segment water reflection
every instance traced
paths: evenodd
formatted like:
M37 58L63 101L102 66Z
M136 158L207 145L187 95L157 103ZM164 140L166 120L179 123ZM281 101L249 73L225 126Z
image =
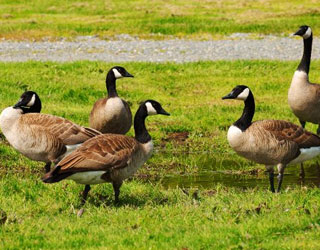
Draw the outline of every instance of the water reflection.
M231 165L233 169L245 169L241 165L246 164L248 167L248 161L239 161L231 160L230 157L221 157L219 161L208 154L206 155L195 155L185 154L182 158L176 159L179 163L183 162L186 164L190 164L199 171L195 174L183 174L167 175L162 178L160 182L166 187L170 188L181 187L187 188L191 187L204 188L208 189L213 188L219 183L229 187L252 188L256 187L256 186L269 188L269 181L266 173L254 174L252 175L248 174L236 174L229 170ZM311 162L305 165L305 177L302 181L299 176L300 166L298 165L288 166L286 169L283 184L283 188L303 185L320 187L320 166L315 163L317 162ZM217 169L225 169L221 171L217 171Z

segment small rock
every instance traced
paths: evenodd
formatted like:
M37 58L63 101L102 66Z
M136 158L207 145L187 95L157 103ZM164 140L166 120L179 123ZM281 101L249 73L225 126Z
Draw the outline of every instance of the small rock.
M78 217L80 218L83 214L85 210L83 209L85 208L82 208L78 211L77 216Z

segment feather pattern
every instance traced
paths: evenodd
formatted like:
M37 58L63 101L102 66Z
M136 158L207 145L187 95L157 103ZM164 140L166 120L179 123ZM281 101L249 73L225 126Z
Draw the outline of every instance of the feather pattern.
M243 132L239 132L236 136L228 137L229 142L232 148L239 154L258 163L268 165L275 165L280 163L287 164L299 156L301 152L300 149L316 147L320 147L320 138L316 135L311 133L296 125L286 121L276 120L263 120L254 122Z
M112 134L103 134L87 141L71 155L66 157L57 164L61 167L59 173L67 172L82 171L89 171L107 170L121 168L126 167L131 158L140 147L139 143L133 138L125 136Z
M151 155L153 148L149 144L153 142L151 141L145 144L141 144L133 138L122 135L110 134L103 134L84 142L81 147L76 150L71 154L62 159L55 167L60 169L54 178L61 180L60 176L66 176L66 178L76 181L82 184L95 184L103 182L120 182L135 173L137 170ZM88 178L88 175L92 175L95 174L100 174L100 181L96 178ZM50 177L50 172L49 175L43 179ZM92 174L87 173L92 171Z
M64 118L46 114L33 113L29 113L21 116L18 122L20 126L24 126L26 124L36 131L38 129L43 129L61 140L63 144L68 145L72 145L82 143L87 140L97 135L101 134L100 132L95 130L91 128L86 128L73 123L68 120Z

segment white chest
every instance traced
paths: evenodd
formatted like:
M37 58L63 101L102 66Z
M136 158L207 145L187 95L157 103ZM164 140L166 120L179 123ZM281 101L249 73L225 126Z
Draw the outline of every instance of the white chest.
M301 100L299 99L304 99L303 96L308 95L309 90L310 86L308 78L308 76L305 72L301 71L296 71L293 76L289 90L288 95L289 103L291 100L292 104L293 104Z
M3 133L7 133L6 132L11 130L14 124L15 124L22 114L22 111L19 109L15 109L11 107L7 107L9 108L4 109L1 114L0 117L0 126Z
M293 76L292 81L293 84L297 84L308 83L309 79L308 81L308 74L306 72L297 70L297 72L296 70Z
M231 126L230 126L228 131L227 136L228 141L231 146L231 147L235 147L237 145L242 142L242 138L243 132L237 127L233 125Z
M114 98L109 98L106 103L105 107L106 115L108 116L112 116L119 115L125 112L125 107L122 100L118 97L112 97Z
M150 141L142 145L146 155L148 158L152 155L153 149L154 147L153 142L151 139Z
M19 109L14 109L11 107L7 107L9 108L4 109L1 114L0 117L0 126L1 130L11 145L17 140L18 140L19 135L18 130L16 127L18 121L22 114L22 111Z

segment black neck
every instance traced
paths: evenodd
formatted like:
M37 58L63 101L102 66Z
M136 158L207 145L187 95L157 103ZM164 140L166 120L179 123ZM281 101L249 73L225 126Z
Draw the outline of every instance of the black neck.
M144 105L141 105L136 113L135 117L134 118L134 125L135 135L135 139L141 143L146 143L150 141L151 139L151 137L147 130L145 126L145 120L147 116L147 111Z
M242 115L234 124L236 126L242 130L243 131L245 131L251 124L255 111L255 104L253 95L250 90L248 97L245 101L245 106Z
M107 75L106 80L106 87L108 92L108 96L109 98L112 97L117 97L118 95L116 89L116 79L113 72L111 71L113 70L110 70Z
M297 70L305 72L308 74L309 72L311 56L312 49L312 45L313 35L311 34L312 35L308 38L303 40L304 42L304 49L302 58L300 63L297 69Z

